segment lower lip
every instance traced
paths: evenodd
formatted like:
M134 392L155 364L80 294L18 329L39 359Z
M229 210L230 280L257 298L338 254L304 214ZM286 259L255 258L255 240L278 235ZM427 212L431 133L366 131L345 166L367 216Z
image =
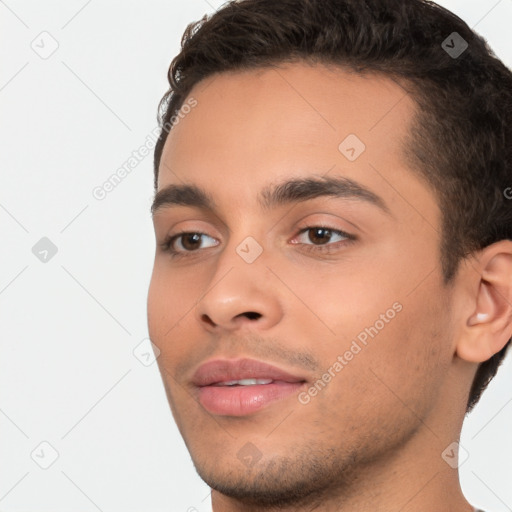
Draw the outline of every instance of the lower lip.
M274 402L285 398L290 395L299 391L303 384L300 382L292 383L277 381L269 384L246 386L206 386L199 388L199 401L204 408L212 414L234 416L243 416L257 411Z

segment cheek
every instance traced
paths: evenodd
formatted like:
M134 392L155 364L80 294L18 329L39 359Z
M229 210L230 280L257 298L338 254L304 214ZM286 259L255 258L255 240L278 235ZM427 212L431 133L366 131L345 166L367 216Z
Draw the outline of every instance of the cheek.
M147 305L148 330L150 339L160 349L160 355L157 361L161 369L174 373L172 364L175 359L176 353L180 348L180 344L176 341L181 337L181 325L187 318L187 310L191 314L190 308L193 300L187 300L185 296L191 291L171 275L155 265L151 279L148 292Z
M439 288L429 290L428 284L422 292L401 298L402 309L368 344L362 353L360 361L370 372L371 392L378 396L399 414L404 406L424 418L440 396L441 386L449 369L453 355L450 342L450 327L449 308L443 305L443 291Z
M200 291L192 285L189 273L172 271L167 268L165 264L157 261L154 266L148 292L147 306L148 322L150 333L154 335L157 339L166 333L171 329L178 327L180 320L184 319L192 313L191 309L200 297Z
M297 295L306 298L305 302L314 314L304 314L304 309L297 308L296 325L301 333L301 339L314 341L314 349L322 365L322 371L326 371L335 364L339 356L343 357L343 368L331 389L348 401L353 397L355 403L363 396L378 397L389 406L404 407L394 394L426 411L439 391L439 385L451 362L449 301L440 281L441 277L435 272L426 280L424 267L418 264L407 268L399 262L390 260L385 272L377 265L367 266L366 272L334 272L329 276L318 273L315 278L295 279L294 286ZM398 272L401 265L405 272ZM422 283L415 290L416 283ZM327 393L322 396L327 400Z
M346 435L345 439L358 438L366 432L371 431L377 435L384 432L394 432L400 438L404 432L414 428L419 418L426 418L440 395L443 378L443 372L447 371L450 359L448 351L444 348L437 322L443 323L443 316L433 314L426 318L421 308L406 302L402 310L377 333L367 334L366 345L348 335L344 340L328 344L322 356L323 371L328 371L341 355L343 369L337 373L324 390L312 399L310 406L320 412L323 420L315 425L315 429L324 430L328 424L333 436L338 436L341 430Z
M331 344L337 350L341 351L350 344L351 340L360 334L364 338L365 329L371 329L376 322L379 331L400 314L395 308L400 308L400 288L396 282L389 284L382 281L383 274L376 271L374 265L367 265L360 262L345 262L329 268L324 266L308 272L301 269L294 274L289 272L286 276L286 281L298 299L290 301L290 313L295 315L294 323L306 329L310 340L321 338L322 345ZM386 324L380 319L380 315L385 315Z
M422 322L428 322L428 331L435 327L436 315L445 311L437 306L441 288L440 277L435 270L438 265L435 250L414 247L400 252L397 241L389 240L376 247L364 247L354 256L348 257L337 265L329 267L324 265L308 273L297 272L295 276L288 274L288 278L297 297L301 298L312 314L304 314L304 307L298 303L295 313L303 313L298 323L316 329L315 338L322 334L322 339L335 345L337 350L347 349L353 339L358 337L362 340L384 337L385 333L395 332L397 347L408 331L413 333L420 329L426 335L425 327L421 327ZM428 312L425 306L430 300L434 306Z

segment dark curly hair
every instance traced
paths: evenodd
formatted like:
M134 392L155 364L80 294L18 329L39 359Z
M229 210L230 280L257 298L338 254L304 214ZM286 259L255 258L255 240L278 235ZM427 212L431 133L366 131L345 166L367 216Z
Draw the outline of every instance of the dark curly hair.
M160 102L158 117L161 129L154 156L154 186L156 191L162 150L169 132L184 101L198 82L215 73L268 67L298 60L340 66L361 73L379 73L397 81L416 100L417 110L405 149L405 155L412 169L432 187L442 213L441 262L445 285L451 284L462 259L499 240L512 238L512 200L505 197L512 181L512 72L496 57L483 38L474 32L456 15L432 2L425 0L241 0L227 2L216 12L188 25L182 37L180 53L172 60L168 74L170 87ZM471 410L497 371L510 345L510 339L504 348L479 366L469 394L467 412ZM468 46L459 56L447 50L455 47L455 41L461 50Z

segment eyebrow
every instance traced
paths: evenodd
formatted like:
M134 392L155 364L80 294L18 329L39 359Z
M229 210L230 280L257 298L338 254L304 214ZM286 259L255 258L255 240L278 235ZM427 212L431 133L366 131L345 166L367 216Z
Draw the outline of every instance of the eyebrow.
M293 178L277 184L265 186L259 193L257 199L262 209L266 210L289 204L302 202L321 197L331 197L363 201L379 208L389 215L390 211L383 199L372 191L352 179L344 177L322 176L320 177ZM218 209L213 197L204 189L194 184L170 184L163 188L155 194L151 209L152 215L163 209L178 206L186 206L213 211Z

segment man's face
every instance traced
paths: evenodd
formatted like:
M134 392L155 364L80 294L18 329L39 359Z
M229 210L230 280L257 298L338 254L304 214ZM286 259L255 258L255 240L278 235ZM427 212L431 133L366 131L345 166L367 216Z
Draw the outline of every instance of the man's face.
M164 147L157 190L161 191L170 185L195 185L205 191L214 204L209 208L200 205L162 204L154 214L157 249L148 299L148 320L151 340L162 351L158 361L173 414L201 478L224 494L259 501L324 492L333 482L352 479L365 465L389 457L421 431L449 397L450 391L440 394L454 355L450 315L450 292L442 283L439 247L441 217L433 193L407 165L401 149L414 113L414 100L394 81L374 75L363 77L342 70L296 63L273 69L218 74L197 85L190 94L197 102L172 130ZM313 194L314 186L282 188L277 196L270 191L288 180L344 178L337 195ZM167 236L181 232L198 233L174 239L175 258L161 248ZM274 380L267 384L250 381L229 386L224 383L246 377ZM246 363L249 358L278 368L278 373ZM217 361L219 366L197 373L202 365ZM184 204L192 195L182 194L177 197Z

